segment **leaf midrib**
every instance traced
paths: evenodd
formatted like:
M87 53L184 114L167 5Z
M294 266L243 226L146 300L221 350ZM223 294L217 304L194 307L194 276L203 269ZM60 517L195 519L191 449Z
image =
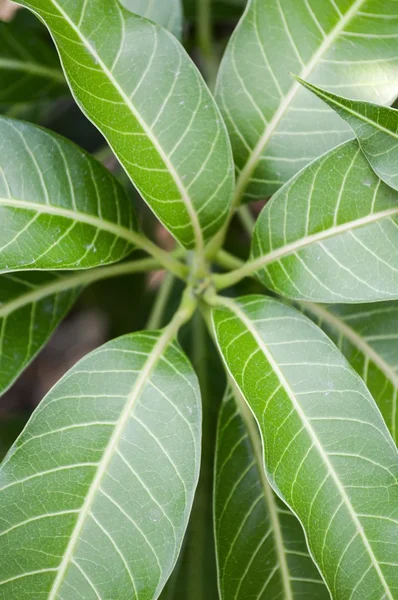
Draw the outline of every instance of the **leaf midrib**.
M336 226L308 236L303 237L296 241L285 245L258 258L252 260L248 263L246 268L250 267L250 271L254 272L267 265L296 252L304 248L346 232L360 228L378 221L382 219L391 217L398 214L398 207L374 213L365 217Z
M304 82L306 87L326 102L324 103L331 103L367 124L392 137L398 140L398 134L386 128L376 121L370 119L363 114L358 112L354 109L343 104L332 94L326 93L320 88L313 86L307 82ZM377 107L382 108L396 114L396 118L398 119L398 110L388 107ZM357 139L360 144L362 139ZM357 101L363 104L363 102Z
M78 26L70 19L68 15L55 0L50 1L59 12L94 58L102 70L119 94L134 117L140 125L158 152L174 181L179 191L190 218L198 250L202 251L204 246L203 236L198 216L196 212L191 199L185 187L173 165L156 138L150 129L135 108L121 86L98 54L95 49L81 32ZM121 17L123 20L123 14L122 7L116 2L118 10L121 12Z
M138 235L132 230L95 216L52 205L42 203L26 201L13 198L0 198L0 206L13 207L21 210L25 209L31 212L35 212L43 214L49 214L69 219L73 221L87 224L99 229L109 232L134 244L137 242Z
M45 77L49 79L52 79L57 82L65 84L65 79L61 70L56 68L46 67L37 63L13 59L1 58L0 56L0 69L26 72L30 74Z
M234 390L234 395L237 394L243 399L238 404L241 414L246 425L255 458L260 480L264 493L264 497L269 516L275 543L275 549L278 560L278 566L280 571L282 583L284 591L284 600L294 600L289 569L285 553L285 549L280 521L277 510L275 500L265 473L263 449L261 443L260 433L254 420L255 418L242 395L240 390Z
M365 533L348 495L344 488L337 473L336 473L330 460L322 445L295 396L294 392L290 386L278 364L250 320L239 306L233 301L222 297L220 304L230 309L242 322L253 337L259 348L263 352L266 359L275 373L286 392L304 427L312 441L335 484L356 528L357 532L360 537L384 589L388 600L394 600L386 581L375 556L369 541ZM243 396L245 392L238 386Z
M297 81L294 81L290 90L281 103L278 109L271 120L268 124L240 174L237 183L234 201L234 205L239 203L244 193L252 175L256 168L259 160L267 144L275 130L284 116L291 103L297 94L301 86ZM366 1L367 0L357 0L354 4L323 41L306 66L301 72L299 77L305 80L311 75L321 58L329 49L337 37Z
M57 575L48 596L48 600L55 600L62 584L64 576L72 559L75 548L98 491L123 434L126 425L136 404L161 356L175 335L175 331L173 327L168 327L159 338L149 355L137 378L131 391L126 400L126 405L121 414L111 437L100 461L98 467L96 474L90 486L89 490L74 528L73 533L67 546L62 560L58 568Z

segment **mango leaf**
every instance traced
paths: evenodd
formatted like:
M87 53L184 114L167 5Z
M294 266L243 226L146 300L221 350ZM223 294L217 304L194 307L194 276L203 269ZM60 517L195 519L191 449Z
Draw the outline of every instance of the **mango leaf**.
M30 269L70 269L92 267L120 260L133 250L136 221L128 195L122 187L102 165L69 141L33 125L0 117L0 272Z
M398 534L398 452L375 403L364 383L328 337L313 323L298 311L276 300L259 296L247 296L235 301L219 297L213 313L214 325L219 347L229 372L252 410L262 434L266 472L271 485L302 522L310 551L324 578L334 600L351 600L396 599L398 590L398 574L396 558L396 546Z
M140 15L157 23L170 31L176 37L180 39L182 35L183 21L183 13L181 0L153 0L149 2L146 0L120 0L121 4L127 9L136 14Z
M299 79L299 82L327 103L341 117L348 123L356 135L361 148L373 169L382 180L398 191L398 110L363 101L352 100L333 94Z
M232 158L226 129L215 103L197 69L175 37L165 30L145 19L123 9L116 0L23 0L22 4L30 8L43 19L50 30L58 48L67 78L77 102L88 117L104 135L140 193L164 224L182 245L202 249L205 242L222 226L229 210L233 184Z
M269 0L250 0L245 13L228 46L220 71L216 95L230 134L239 176L235 200L249 201L269 196L307 164L328 150L352 137L350 130L335 114L291 77L290 72L297 73L301 78L346 96L390 105L398 94L398 81L396 75L398 56L396 48L398 6L394 0Z
M291 599L304 598L311 600L327 600L331 597L308 552L302 528L297 519L272 491L264 472L262 450L258 429L246 406L246 411L238 409L243 399L237 404L231 391L225 398L220 413L218 428L215 483L215 530L218 555L219 583L222 600L245 600L249 598Z
M0 517L2 545L2 559L0 567L0 595L10 600L37 599L39 595L51 600L61 597L65 600L111 598L122 600L138 600L158 597L176 561L188 519L199 472L201 411L199 389L192 367L173 339L177 329L169 326L162 332L137 333L114 340L84 358L47 395L6 457L0 472Z
M287 297L322 302L351 303L398 299L398 194L375 175L361 151L357 142L353 140L335 148L305 168L280 190L264 208L256 224L252 245L253 270L258 265L258 277L268 287Z
M6 391L20 374L28 365L48 340L55 329L70 309L77 297L81 287L77 284L66 285L69 278L54 273L38 272L31 273L26 273L0 276L0 396Z
M300 308L321 327L336 344L352 366L364 380L379 408L394 440L398 443L398 413L397 409L398 393L398 303L396 301L353 306L347 305L317 305L310 303L301 303Z
M36 18L25 11L19 11L12 22L0 22L0 105L19 103L31 103L46 99L56 98L67 93L67 86L55 51L43 37L46 32Z

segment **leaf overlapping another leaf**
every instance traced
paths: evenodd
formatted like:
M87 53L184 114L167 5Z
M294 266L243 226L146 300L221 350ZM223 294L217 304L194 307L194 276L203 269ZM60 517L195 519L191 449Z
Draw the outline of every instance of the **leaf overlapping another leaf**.
M68 269L92 267L120 260L134 249L136 222L130 199L124 189L100 163L63 138L27 123L1 118L0 123L0 270L4 272L28 269Z
M386 183L398 191L398 110L392 108L345 98L333 94L299 79L301 84L321 98L345 120L355 132L361 148L375 172Z
M218 429L215 482L215 529L218 559L220 593L222 600L245 600L249 598L291 600L295 599L328 600L330 596L309 554L301 526L297 519L273 492L265 476L259 432L251 414L243 417L234 398L238 391L226 395L220 413ZM249 428L247 421L252 423Z
M310 303L301 303L300 308L326 332L331 339L335 342L352 366L364 380L377 404L394 440L398 443L398 412L397 408L398 396L398 303L394 301L374 304L356 305L317 305Z
M256 417L263 438L265 467L272 486L299 518L305 530L310 551L323 575L334 600L395 599L398 591L398 573L396 560L398 529L398 453L379 411L363 382L350 366L335 346L319 328L297 311L273 299L259 296L248 296L235 301L220 298L213 313L214 325L219 347L229 371Z
M17 14L12 22L0 22L0 105L6 105L18 103L28 104L42 100L56 98L67 93L67 86L55 51L43 38L43 26L30 14L24 12Z
M183 12L181 0L153 0L149 2L146 0L120 0L121 4L127 9L133 12L157 23L167 29L177 37L178 39L181 38L183 26Z
M269 196L304 166L331 148L352 137L349 128L329 109L291 77L290 72L343 95L384 104L392 103L398 93L396 71L398 62L396 20L398 9L394 0L251 0L243 17L229 44L221 68L216 95L230 134L239 176L237 186L236 201L259 199Z
M253 272L258 267L257 275L266 286L282 295L290 298L322 302L351 303L398 299L398 195L375 175L361 151L357 142L353 140L337 147L306 167L281 189L264 208L256 224L252 245Z
M204 243L223 225L230 206L234 176L231 150L225 126L213 99L197 69L175 37L157 25L122 8L116 0L77 0L72 3L66 0L23 0L23 4L31 9L45 21L57 45L66 75L78 104L104 135L140 193L164 224L182 245L203 249Z
M0 596L9 600L36 599L44 594L47 600L85 598L115 598L127 600L157 597L174 567L188 520L199 471L201 410L198 384L192 368L174 340L174 326L161 332L137 333L112 341L80 361L48 394L7 456L0 470L0 489L2 557L0 568Z

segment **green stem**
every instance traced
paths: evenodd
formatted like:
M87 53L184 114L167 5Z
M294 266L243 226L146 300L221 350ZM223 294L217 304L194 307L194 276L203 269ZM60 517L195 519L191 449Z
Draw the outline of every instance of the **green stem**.
M188 267L177 260L170 254L159 247L144 236L132 230L129 235L130 238L133 243L146 252L151 255L166 269L182 280L186 280L188 273Z
M243 226L250 238L252 237L254 227L256 221L248 205L242 205L238 210L238 215Z
M172 273L166 273L164 279L161 284L152 310L145 329L152 330L157 329L161 327L162 325L164 313L173 287L174 281L174 277Z
M213 90L216 82L218 67L218 63L213 44L211 0L196 0L197 4L197 35L198 45L202 55L204 64L204 72L209 88Z
M244 261L233 255L229 253L224 250L220 250L214 260L219 266L223 267L228 270L237 270L245 264Z
M213 281L217 290L222 290L232 286L239 282L244 278L253 276L261 267L265 265L264 257L260 257L260 259L258 259L244 263L243 265L236 269L228 273L218 274L213 275Z
M97 268L66 275L52 282L37 289L32 290L12 301L4 304L0 308L0 318L3 318L20 308L30 303L37 302L46 297L73 288L81 286L86 286L97 281L118 276L148 271L161 268L161 265L155 259L141 259L143 260L132 261L104 267Z

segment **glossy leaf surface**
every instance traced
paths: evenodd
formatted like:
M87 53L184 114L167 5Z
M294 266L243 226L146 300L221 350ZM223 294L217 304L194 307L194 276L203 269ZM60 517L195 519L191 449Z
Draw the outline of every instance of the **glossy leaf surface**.
M351 303L398 299L398 194L375 175L356 141L350 141L332 150L305 168L281 189L264 208L256 224L252 246L252 257L258 267L258 277L268 287L287 297L322 302Z
M68 269L92 267L120 260L133 249L131 235L136 226L130 198L109 172L102 165L80 149L59 136L27 123L1 118L0 123L0 272L30 269Z
M78 295L80 287L76 284L66 288L65 283L66 277L51 273L38 272L8 275L0 275L0 395L4 393L31 361L48 340L51 335L72 306Z
M7 456L0 471L0 530L2 553L0 569L0 597L13 600L45 598L49 600L103 599L138 600L158 597L175 563L188 520L199 470L201 409L198 384L191 366L167 329L162 332L137 333L112 341L84 358L48 394Z
M353 306L341 305L316 305L309 303L301 303L300 308L319 325L338 346L352 366L366 383L381 412L394 440L398 443L398 412L397 408L398 394L398 303L396 301Z
M160 27L123 9L116 0L24 0L23 4L41 16L50 30L58 48L66 75L78 104L104 135L140 193L171 233L186 247L201 247L223 224L229 209L233 183L232 157L226 130L217 108L197 69L175 37Z
M67 93L67 86L55 51L43 36L44 28L33 16L24 11L18 13L12 22L0 22L0 105L5 105L17 103L30 103L46 99L56 98Z
M313 92L333 109L350 125L357 137L361 148L375 172L386 183L398 191L398 110L391 108L367 102L352 100L332 94L322 89L300 80L302 85Z
M270 298L259 296L247 296L235 301L223 299L212 315L219 346L231 375L254 413L263 437L265 466L271 484L299 518L305 530L310 550L335 600L395 600L398 592L398 572L396 564L396 544L398 533L398 452L379 411L365 385L333 343L318 327L298 311Z
M148 0L120 0L121 4L127 9L133 12L159 24L170 31L172 33L179 39L182 34L183 22L183 13L181 0L151 0L149 3Z
M260 436L256 425L251 414L243 416L236 403L233 394L229 393L224 400L220 413L218 430L215 483L215 528L218 553L219 583L222 600L245 600L249 598L280 600L290 599L329 600L330 595L308 552L302 528L297 519L273 492L265 477Z
M349 127L344 123L316 97L310 95L289 73L295 73L302 78L345 96L383 104L392 103L398 94L397 69L397 29L398 8L395 0L251 0L243 17L230 42L221 68L216 95L231 136L238 173L237 199L254 200L269 196L304 166L331 148L353 136Z

